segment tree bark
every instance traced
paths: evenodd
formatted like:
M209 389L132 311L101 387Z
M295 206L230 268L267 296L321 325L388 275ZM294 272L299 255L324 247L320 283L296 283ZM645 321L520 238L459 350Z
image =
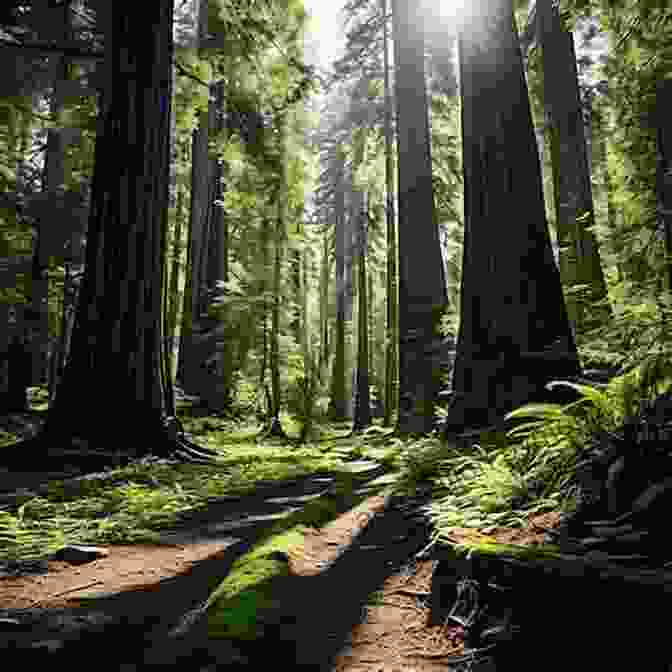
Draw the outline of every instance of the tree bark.
M133 12L129 2L116 2L112 11L107 42L106 63L109 87L101 106L101 130L97 138L84 280L74 326L72 353L39 441L50 455L54 449L85 443L93 450L110 449L130 457L147 453L188 455L199 460L207 456L186 441L175 418L172 383L163 358L162 318L162 295L169 186L169 145L172 57L172 3L153 0L144 4L142 13ZM94 403L86 400L92 379L98 381Z
M384 76L385 114L384 122L385 140L386 213L387 260L386 335L384 404L385 410L383 425L390 426L393 422L397 398L398 355L397 351L398 341L398 325L397 321L398 309L397 282L397 234L395 225L394 196L392 105L392 93L390 81L388 24L387 0L381 0L382 12L384 17L383 32Z
M537 12L544 76L544 100L551 141L552 166L554 175L556 224L558 236L561 279L569 290L566 299L568 315L575 332L581 332L598 326L610 317L609 306L596 307L589 304L605 299L607 292L596 239L590 228L594 223L594 210L583 117L579 91L574 41L571 33L564 29L558 9L552 4L552 0L538 0Z
M444 271L434 206L427 99L424 62L424 39L414 4L393 0L394 41L396 78L395 87L397 112L399 208L399 403L398 432L402 434L429 432L435 427L434 406L440 387L440 363L436 356L440 342L439 323L447 305Z
M511 0L497 0L478 4L479 11L467 17L459 35L465 198L465 229L461 289L460 324L453 381L454 394L445 430L452 431L495 424L509 411L529 401L548 399L545 383L553 379L565 379L580 374L579 361L564 302L559 274L554 259L546 220L539 161L519 43L516 34Z

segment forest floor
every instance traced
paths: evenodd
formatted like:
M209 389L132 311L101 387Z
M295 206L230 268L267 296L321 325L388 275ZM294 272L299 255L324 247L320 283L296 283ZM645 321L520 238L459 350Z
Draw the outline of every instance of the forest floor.
M269 484L259 495L225 499L162 534L159 543L101 544L103 556L80 565L54 559L40 565L38 572L0 572L0 646L21 648L24 661L27 653L53 663L62 654L71 670L76 658L84 664L88 657L71 655L94 646L107 646L107 669L131 670L176 665L179 669L214 670L221 666L244 669L257 665L254 641L211 641L204 619L178 637L169 634L196 613L234 565L254 544L282 508L301 507L308 499L329 498L318 478L307 477L290 482ZM386 494L365 476L356 492L360 503L352 507L343 499L340 514L327 524L308 528L301 543L292 545L287 552L287 579L280 592L282 617L277 628L266 628L263 649L267 653L269 645L291 664L337 672L426 671L476 669L459 664L465 652L464 630L455 622L431 623L430 598L436 560L422 553L431 535L420 509L428 502L429 493L410 498ZM491 532L497 541L522 545L543 544L544 532L558 523L561 514L549 513L532 517L526 527L516 530L505 528ZM468 539L473 530L454 530L455 543ZM24 487L54 475L32 474ZM34 419L26 418L26 433L34 432ZM114 646L122 637L123 647Z
M296 588L287 588L294 609L298 610L291 635L296 650L284 651L298 663L336 672L423 671L445 670L451 659L464 653L463 632L458 624L430 624L429 596L436 560L415 558L427 538L418 525L403 525L397 511L386 512L390 505L389 497L374 495L328 524L308 534L304 544L289 551L289 574ZM144 630L145 646L163 650L158 664L189 660L197 666L182 669L217 670L217 665L255 663L246 646L209 652L201 635L167 645L163 633L205 598L230 564L232 540L229 536L181 544L106 545L106 556L79 566L50 560L47 573L0 578L0 603L4 617L30 623L30 634L16 639L30 640L30 646L72 651L69 640L96 611L99 621L135 623ZM542 543L544 531L558 520L552 513L532 519L527 529L495 532L498 541L525 545ZM351 556L342 570L319 588L304 579L318 576L349 552ZM144 668L128 644L117 669L131 670ZM376 530L370 529L373 518L388 519ZM138 638L128 629L123 629L128 642ZM117 640L118 630L112 627L110 644ZM249 502L251 508L258 509L258 502Z

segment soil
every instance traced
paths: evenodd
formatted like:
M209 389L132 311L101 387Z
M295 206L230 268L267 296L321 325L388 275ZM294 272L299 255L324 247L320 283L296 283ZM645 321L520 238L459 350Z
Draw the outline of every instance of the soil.
M44 573L0 576L0 623L0 645L17 646L54 661L58 653L66 655L70 669L82 646L110 645L109 669L144 669L149 663L205 671L227 664L247 669L255 664L254 646L209 643L202 623L171 642L167 633L197 611L240 554L246 551L263 528L263 524L244 524L245 518L263 518L263 507L259 499L223 502L198 519L189 521L158 544L107 546L107 556L79 566L53 560L48 562ZM429 595L436 561L421 557L430 535L419 508L428 500L421 495L413 500L372 495L325 527L308 534L304 546L289 553L289 580L286 587L282 624L266 643L298 665L337 672L420 671L443 670L465 650L464 633L458 624L430 625ZM524 545L543 543L544 530L558 523L559 514L547 514L533 518L524 530L497 529L492 535L499 541ZM264 501L277 500L278 491L289 504L293 498L315 490L315 482L309 479L266 492ZM473 531L454 530L455 542L468 538ZM117 654L113 643L125 640L124 655ZM217 523L225 520L231 524L213 533Z
M300 506L306 497L324 493L325 477L314 476L283 484L269 484L251 498L223 498L164 534L157 545L107 545L106 556L78 566L54 559L37 563L36 571L0 572L0 648L19 647L24 663L49 664L64 662L70 670L90 668L92 650L97 668L126 671L160 667L206 672L220 668L251 669L270 647L293 668L297 665L333 672L410 672L479 669L476 665L464 667L465 633L457 623L432 624L430 598L437 560L425 553L431 531L421 508L429 502L428 491L413 498L369 496L353 509L343 501L341 514L333 522L307 535L303 546L288 553L289 574L281 599L283 615L278 625L264 634L264 644L207 640L207 625L201 617L203 603L226 576L234 561L248 550L273 522L272 516L285 507ZM521 530L497 529L489 535L499 542L527 545L543 544L545 531L559 525L559 512L533 516ZM55 474L26 474L21 487L31 487ZM455 528L450 540L458 543L473 537L474 530ZM24 434L31 435L36 428L30 426ZM9 479L16 486L16 473Z

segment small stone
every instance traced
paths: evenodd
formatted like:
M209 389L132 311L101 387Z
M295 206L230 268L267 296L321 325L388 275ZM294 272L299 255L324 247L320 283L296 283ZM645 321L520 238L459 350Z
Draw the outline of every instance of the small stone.
M54 560L63 561L75 565L85 564L108 556L109 552L107 549L93 546L67 545L60 549L52 556Z

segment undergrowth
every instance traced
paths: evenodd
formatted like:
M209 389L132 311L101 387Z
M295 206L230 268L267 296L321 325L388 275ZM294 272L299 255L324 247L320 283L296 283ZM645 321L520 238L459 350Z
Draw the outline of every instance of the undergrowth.
M142 461L108 471L93 478L84 477L73 481L51 481L46 494L35 496L28 493L0 511L0 557L4 560L26 560L44 557L68 543L137 543L156 541L160 530L171 526L181 513L202 507L215 497L247 494L253 490L258 482L290 479L323 471L339 471L345 466L342 457L324 450L321 446L309 444L302 446L257 443L254 425L238 428L216 417L185 420L185 429L218 452L217 465L172 464L153 461Z

